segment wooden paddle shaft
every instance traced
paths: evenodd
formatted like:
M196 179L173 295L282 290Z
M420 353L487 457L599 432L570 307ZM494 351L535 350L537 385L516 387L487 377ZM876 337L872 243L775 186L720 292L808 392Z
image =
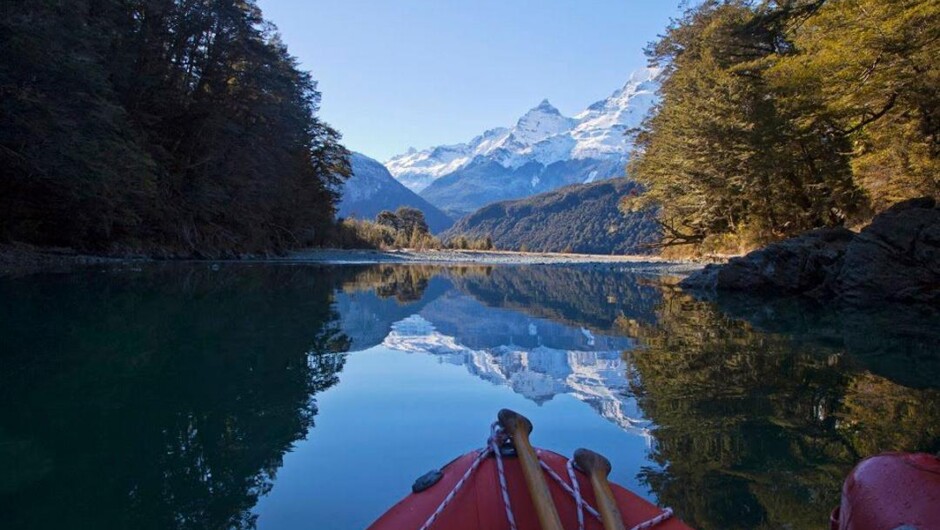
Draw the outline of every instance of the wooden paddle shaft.
M531 422L523 416L513 411L503 408L498 415L499 422L502 428L512 439L540 524L542 530L564 530L550 491L546 482L536 453L529 441L529 434L533 428Z
M598 510L601 516L605 530L625 530L625 526L607 477L611 470L611 464L605 457L587 449L578 449L573 456L576 466L589 475L595 495Z

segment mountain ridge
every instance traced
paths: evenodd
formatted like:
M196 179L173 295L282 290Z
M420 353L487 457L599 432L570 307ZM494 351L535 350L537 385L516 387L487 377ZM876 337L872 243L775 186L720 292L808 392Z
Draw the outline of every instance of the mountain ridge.
M660 69L647 68L633 72L623 86L604 99L593 103L574 117L566 117L546 99L524 113L513 126L489 129L466 143L435 146L424 150L411 149L388 160L386 166L391 174L407 187L453 218L463 217L488 204L505 200L524 198L572 184L592 182L621 176L632 149L632 138L627 134L630 129L637 127L656 102Z
M556 162L575 159L626 159L633 144L625 134L630 128L638 126L647 112L655 103L660 69L646 68L632 73L625 84L605 99L592 104L573 118L565 117L546 99L527 111L512 127L499 127L488 130L464 143L436 146L422 150L410 149L406 152L392 157L385 164L393 176L419 195L437 180L465 168L481 159L498 163L505 169L512 170L533 162L546 166Z
M393 211L402 206L417 208L423 212L432 232L437 233L444 231L454 223L453 219L397 181L380 162L361 153L353 152L350 157L352 176L342 185L342 195L338 207L338 216L343 217L354 217L362 219L372 219L383 210Z

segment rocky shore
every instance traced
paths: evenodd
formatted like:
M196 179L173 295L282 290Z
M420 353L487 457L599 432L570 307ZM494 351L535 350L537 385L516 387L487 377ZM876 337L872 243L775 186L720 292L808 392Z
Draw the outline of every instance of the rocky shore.
M771 295L798 295L820 300L837 300L848 305L861 305L881 301L936 304L940 302L940 209L933 198L918 198L897 204L875 217L870 224L857 234L844 228L822 228L766 247L720 265L710 265L686 278L680 285L691 290L738 292Z

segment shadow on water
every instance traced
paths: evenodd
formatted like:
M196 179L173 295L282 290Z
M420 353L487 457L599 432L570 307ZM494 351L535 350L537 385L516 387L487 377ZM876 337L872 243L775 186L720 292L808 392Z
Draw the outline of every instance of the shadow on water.
M255 522L250 508L271 488L283 454L313 426L317 408L313 396L336 383L349 339L339 334L329 302L333 284L323 271L286 268L169 268L157 271L43 276L0 281L0 297L4 302L0 322L0 490L5 528L251 528Z
M317 394L337 384L348 355L374 347L430 355L541 404L562 393L591 405L585 410L650 441L641 480L661 504L671 506L692 525L700 529L821 528L838 498L842 478L858 459L885 450L939 450L940 441L940 320L935 312L918 309L842 312L797 301L726 297L703 301L649 277L586 267L377 266L327 267L268 265L210 267L201 265L0 280L0 501L12 528L252 528L257 522L251 508L272 488L285 454L304 436L316 437Z
M789 528L822 528L829 512L838 502L842 479L858 459L886 450L933 451L940 449L940 328L937 314L917 308L886 308L875 312L841 311L796 300L762 300L739 295L703 301L677 290L665 288L654 326L635 325L629 330L641 339L642 349L633 358L636 367L633 387L648 418L655 424L652 460L663 467L646 469L643 478L657 494L660 502L674 507L690 523L702 529Z

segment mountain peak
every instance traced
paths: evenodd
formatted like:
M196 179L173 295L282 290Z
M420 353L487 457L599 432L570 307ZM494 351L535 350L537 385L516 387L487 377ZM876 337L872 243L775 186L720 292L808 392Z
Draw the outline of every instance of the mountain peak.
M529 113L536 112L556 114L560 115L560 111L550 103L548 99L543 99L538 105L530 109Z
M642 68L629 75L625 84L606 98L593 104L573 118L565 116L545 98L527 111L510 127L501 127L487 131L465 143L429 148L409 156L400 155L390 160L387 165L390 172L414 191L423 191L440 178L463 170L478 160L500 166L508 171L514 171L533 162L546 167L556 162L570 160L593 160L622 164L630 152L633 143L623 132L639 125L656 101L657 78L662 70L657 68ZM526 190L541 189L540 185L532 184ZM603 179L605 171L595 177Z

